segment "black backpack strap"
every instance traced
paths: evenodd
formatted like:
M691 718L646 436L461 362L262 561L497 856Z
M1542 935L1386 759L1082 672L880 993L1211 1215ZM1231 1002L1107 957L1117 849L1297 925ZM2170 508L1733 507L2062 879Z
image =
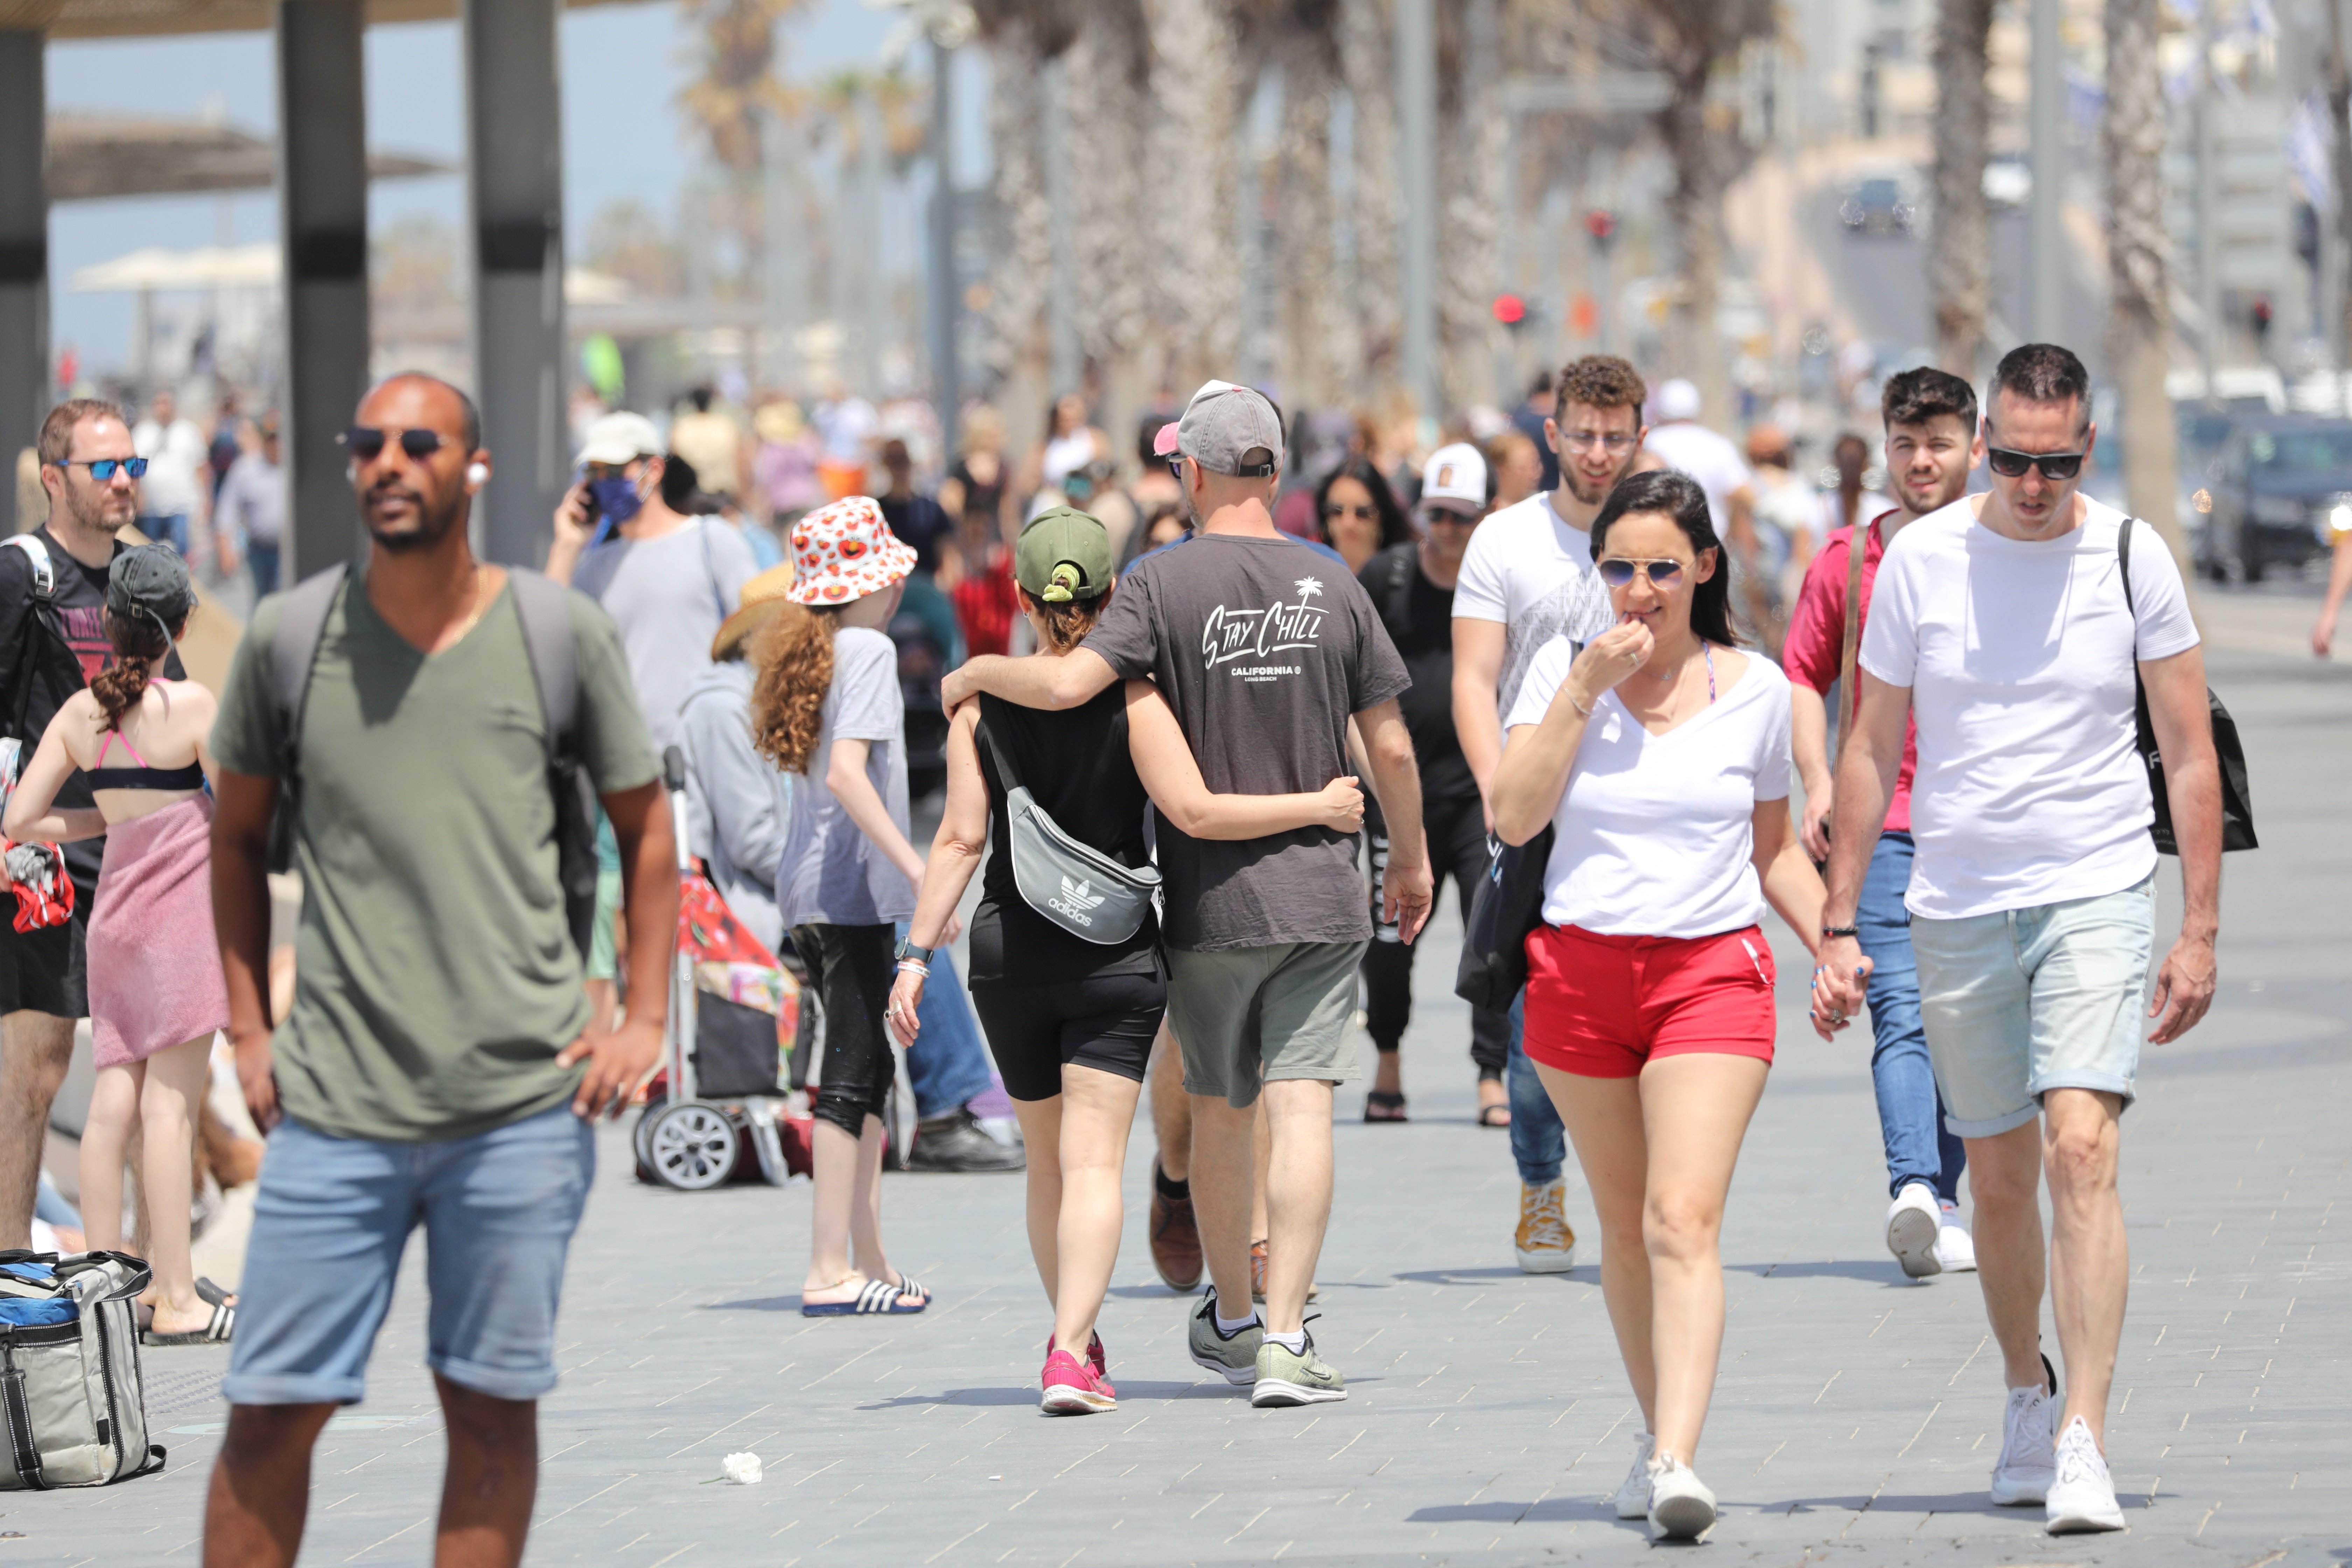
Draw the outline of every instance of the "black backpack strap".
M339 563L301 581L284 595L279 620L269 649L269 685L275 725L276 758L280 780L291 785L299 773L299 747L311 673L327 623L348 576L347 565Z
M1402 642L1412 635L1411 601L1412 576L1415 564L1416 547L1407 544L1392 547L1388 553L1390 571L1382 598L1382 609L1392 640Z
M2131 540L2137 520L2127 515L2120 525L2117 547L2123 588L2126 602L2126 606L2132 616L2135 626L2135 655L2137 637L2137 612L2133 598L2130 571Z
M509 567L509 576L541 700L551 766L567 767L576 763L576 725L578 708L577 653L568 603L570 589L536 572Z

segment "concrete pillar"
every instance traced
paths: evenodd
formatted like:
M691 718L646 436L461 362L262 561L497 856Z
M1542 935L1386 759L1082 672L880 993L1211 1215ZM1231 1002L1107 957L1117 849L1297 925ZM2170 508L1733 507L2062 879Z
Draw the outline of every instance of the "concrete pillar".
M284 410L289 510L289 558L281 564L281 585L357 556L363 536L337 435L349 426L369 380L370 344L362 9L360 0L279 0L277 17L279 114L279 177L288 379Z
M47 365L47 202L44 174L45 102L43 68L44 36L36 30L0 30L0 534L14 533L40 521L17 518L16 470L19 452L35 445L51 389Z
M476 393L497 474L475 506L478 547L488 560L536 567L543 562L552 533L552 514L567 486L569 445L565 424L562 206L557 47L558 0L466 0L462 12L469 129L469 192L474 242L473 340Z

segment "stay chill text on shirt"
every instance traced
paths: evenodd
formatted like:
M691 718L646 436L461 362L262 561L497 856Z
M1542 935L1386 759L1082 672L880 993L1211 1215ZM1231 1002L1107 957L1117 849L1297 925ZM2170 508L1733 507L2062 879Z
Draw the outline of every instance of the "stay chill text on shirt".
M1295 580L1296 603L1286 604L1278 600L1264 609L1232 609L1221 604L1213 609L1204 622L1201 648L1209 668L1227 665L1229 676L1250 681L1265 681L1302 673L1304 666L1294 664L1235 663L1244 659L1260 660L1286 650L1315 647L1327 611L1312 601L1324 591L1319 579L1310 575Z

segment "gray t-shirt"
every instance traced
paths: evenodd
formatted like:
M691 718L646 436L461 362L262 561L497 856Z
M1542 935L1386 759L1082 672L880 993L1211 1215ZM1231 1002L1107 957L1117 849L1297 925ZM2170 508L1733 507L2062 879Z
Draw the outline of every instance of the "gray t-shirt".
M750 546L738 531L717 517L698 517L672 533L647 540L614 539L586 553L574 571L573 585L602 605L619 630L645 723L658 754L677 740L679 714L697 675L709 665L709 647L720 622L739 605L742 586L759 570Z
M1348 772L1346 725L1349 716L1400 696L1412 682L1370 598L1351 574L1297 540L1205 533L1142 560L1121 579L1102 619L1085 643L1125 679L1152 678L1176 714L1211 792L1264 795L1315 791ZM1159 859L1167 883L1165 940L1176 949L1209 951L1290 943L1367 942L1371 933L1355 836L1319 826L1241 842L1192 839L1161 818L1158 827Z
M908 786L903 739L904 701L898 678L896 646L882 631L845 626L835 633L835 674L824 707L819 742L809 761L805 778L794 782L791 825L775 879L776 902L786 929L803 924L873 925L910 918L916 903L913 887L887 857L865 837L825 782L835 742L846 739L869 742L866 774L902 835L909 830Z

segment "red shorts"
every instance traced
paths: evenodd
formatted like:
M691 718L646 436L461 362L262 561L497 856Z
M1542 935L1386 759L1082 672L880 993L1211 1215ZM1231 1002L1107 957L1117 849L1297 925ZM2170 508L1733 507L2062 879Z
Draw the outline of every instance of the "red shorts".
M1647 1060L1680 1054L1716 1053L1772 1060L1775 1032L1774 962L1769 943L1756 926L1697 939L1601 935L1579 928L1542 925L1527 940L1529 971L1525 1000L1524 1049L1530 1059L1566 1072L1600 1079L1637 1077Z

